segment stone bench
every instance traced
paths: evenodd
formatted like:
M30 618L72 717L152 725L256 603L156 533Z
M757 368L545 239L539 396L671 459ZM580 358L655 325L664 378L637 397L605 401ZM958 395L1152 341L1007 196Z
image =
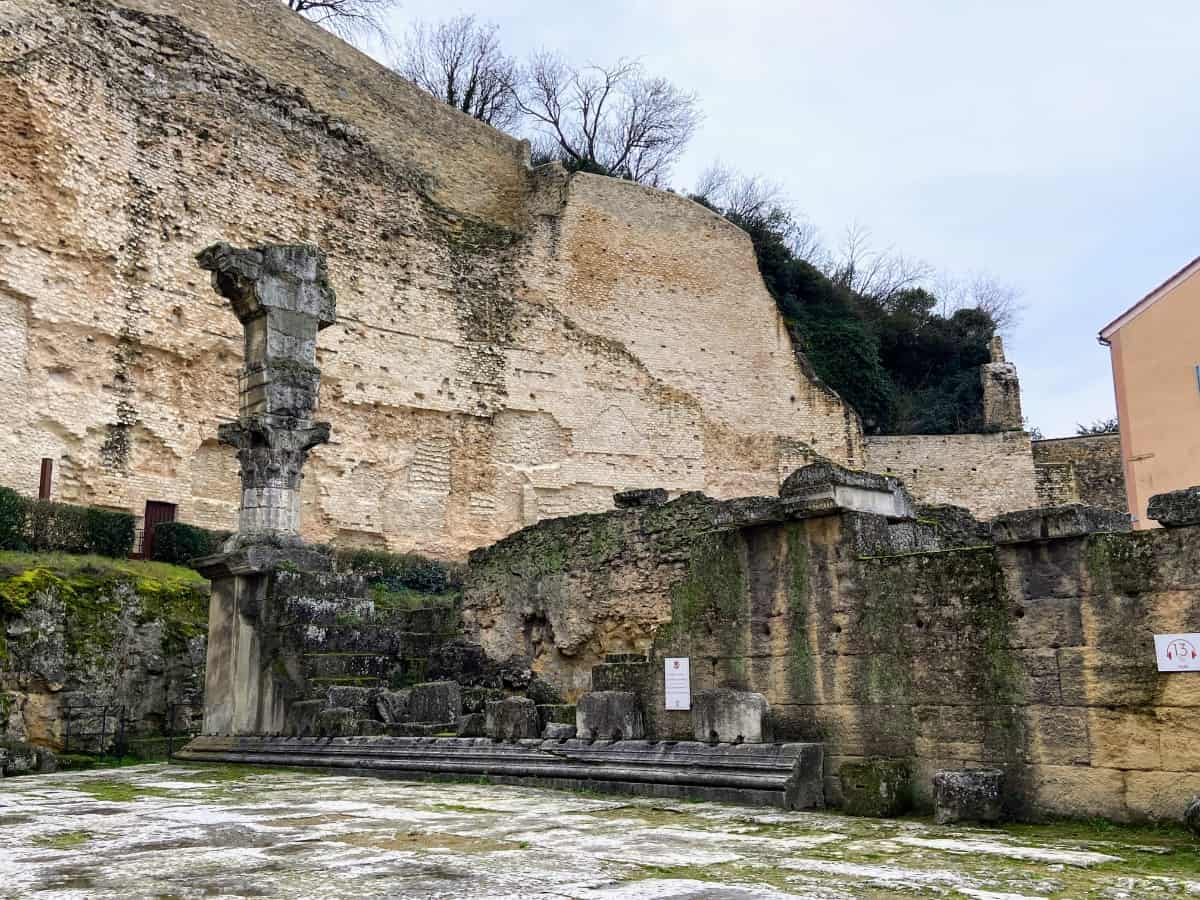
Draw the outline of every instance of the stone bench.
M177 760L314 767L351 773L414 778L488 778L494 782L681 799L699 799L797 809L823 807L822 745L799 743L755 744L712 744L689 741L645 741L529 740L501 743L485 738L434 738L366 737L325 738L200 736L176 754Z

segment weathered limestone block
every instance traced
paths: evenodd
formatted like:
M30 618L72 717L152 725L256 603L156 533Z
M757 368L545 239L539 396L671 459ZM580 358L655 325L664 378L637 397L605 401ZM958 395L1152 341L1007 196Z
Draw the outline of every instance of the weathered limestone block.
M30 774L47 774L57 771L57 758L51 750L20 741L7 741L0 745L0 772L5 777L11 777Z
M584 694L577 703L576 727L579 738L586 740L634 740L644 738L645 732L643 715L637 696L631 692L615 691L600 691Z
M962 822L986 823L999 821L1003 816L1003 798L1004 772L997 769L940 770L933 776L934 794L934 816L937 824L948 824Z
M761 693L737 691L728 689L697 691L692 698L692 720L695 739L699 741L742 743L761 743L768 740L769 725L768 720L769 706L765 697Z
M576 718L576 707L572 704L537 704L539 730L544 730L548 724L567 724L574 725Z
M1158 522L1161 526L1170 528L1196 525L1200 524L1200 485L1188 488L1154 495L1148 500L1147 517Z
M408 721L415 723L455 723L462 714L462 701L460 687L457 682L449 681L415 684L410 690L408 701Z
M1109 533L1128 532L1130 528L1129 515L1111 510L1074 504L1061 507L1041 508L1005 513L993 519L991 530L992 540L998 544L1008 544L1076 537L1099 532Z
M400 723L408 720L411 690L405 690L396 691L380 691L375 698L375 707L383 723L392 724Z
M456 734L460 737L482 737L487 736L487 715L482 712L472 712L460 716L456 725Z
M327 695L328 706L350 708L361 714L368 712L372 708L373 694L373 689L364 687L345 685L336 685L329 688Z
M388 726L378 720L370 719L358 719L354 722L352 734L356 736L376 736L388 734Z
M543 738L549 740L568 740L576 737L576 729L575 725L563 723L556 723L552 722L545 725L542 734Z
M898 478L849 469L826 460L804 466L792 473L782 484L778 495L784 500L785 510L793 515L805 515L822 510L830 511L847 510L879 514L894 519L913 519L916 514L915 504Z
M317 716L317 735L321 737L335 737L350 736L356 734L356 714L354 710L343 707L336 707L323 709Z
M286 729L287 733L300 737L309 737L318 735L318 720L321 713L327 706L327 702L322 699L314 699L293 702L288 709Z
M502 700L489 702L487 706L485 729L487 736L497 740L508 741L536 738L540 736L536 704L531 699L520 697L509 697Z
M614 504L619 508L629 508L649 506L659 506L665 504L668 500L668 492L660 487L651 489L636 489L618 492L613 495Z
M902 760L879 759L870 759L859 762L849 762L841 765L839 772L843 801L842 806L843 812L849 815L873 817L893 817L906 813L911 806L911 774L908 764Z

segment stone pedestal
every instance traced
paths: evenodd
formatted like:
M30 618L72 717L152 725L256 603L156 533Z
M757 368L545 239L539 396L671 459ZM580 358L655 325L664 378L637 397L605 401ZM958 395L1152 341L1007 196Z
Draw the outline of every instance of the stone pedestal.
M635 740L645 738L645 729L643 715L637 696L631 692L615 691L598 691L583 695L576 705L576 726L578 738L586 740Z
M911 776L909 766L904 761L883 759L870 759L860 762L843 764L839 771L842 793L842 810L848 815L875 817L894 817L907 812L911 805Z
M1004 772L997 769L940 770L933 776L934 796L934 815L936 824L973 823L990 823L1000 821L1003 817L1003 796Z
M725 689L698 691L692 698L692 718L695 740L708 742L759 743L769 740L768 703L763 694Z

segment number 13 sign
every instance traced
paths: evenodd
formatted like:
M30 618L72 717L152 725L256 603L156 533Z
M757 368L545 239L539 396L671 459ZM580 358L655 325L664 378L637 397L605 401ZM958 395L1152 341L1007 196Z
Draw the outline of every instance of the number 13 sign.
M1200 671L1200 634L1190 633L1187 634L1154 635L1158 671L1163 672Z

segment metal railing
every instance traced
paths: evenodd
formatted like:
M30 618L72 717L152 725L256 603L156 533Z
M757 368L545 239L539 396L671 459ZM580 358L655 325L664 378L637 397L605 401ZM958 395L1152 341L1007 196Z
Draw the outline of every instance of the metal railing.
M190 730L180 730L176 727L177 713L182 704L172 703L167 705L167 714L158 732L135 731L130 727L132 723L125 706L114 704L77 704L64 707L64 753L80 753L119 756L126 756L138 745L165 742L167 758L172 756L177 745L185 743L198 733ZM83 728L79 727L81 722L87 723Z

